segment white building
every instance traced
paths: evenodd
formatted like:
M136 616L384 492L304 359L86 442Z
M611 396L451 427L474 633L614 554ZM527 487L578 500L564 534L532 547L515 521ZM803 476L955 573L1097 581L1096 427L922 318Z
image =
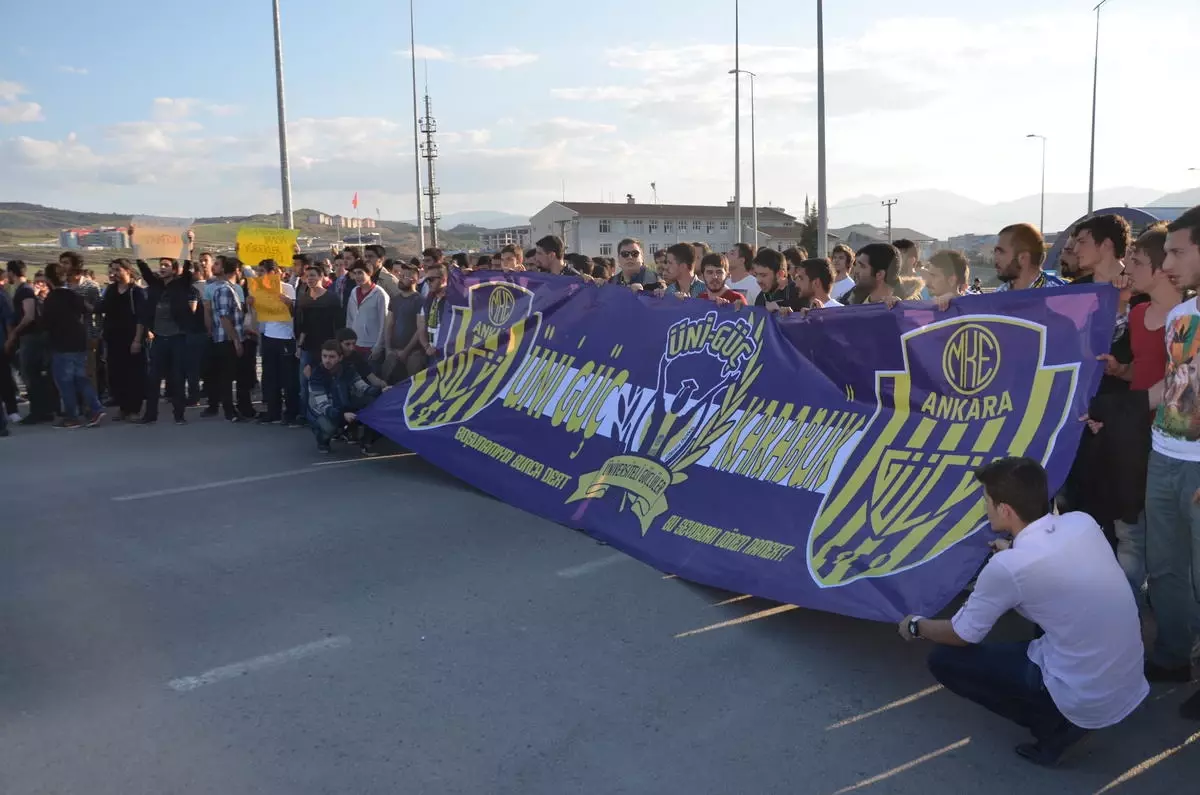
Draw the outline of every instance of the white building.
M532 247L531 225L495 229L487 229L479 232L479 251L484 252L497 252L505 246L511 244L526 250Z
M615 256L619 240L628 237L640 239L649 256L678 242L705 242L715 251L726 252L739 240L748 242L754 239L751 208L742 209L743 233L737 237L733 232L733 203L722 206L637 204L631 196L624 203L574 202L553 202L531 218L530 235L533 242L547 235L555 235L563 239L568 251L594 256ZM759 226L783 229L795 228L798 236L801 222L779 208L759 208Z

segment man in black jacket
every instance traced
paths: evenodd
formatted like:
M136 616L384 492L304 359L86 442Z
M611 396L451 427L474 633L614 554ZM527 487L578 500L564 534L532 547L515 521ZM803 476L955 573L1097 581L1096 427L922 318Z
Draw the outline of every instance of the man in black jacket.
M148 331L153 337L150 352L150 372L147 384L146 407L143 415L136 423L151 424L157 422L160 384L166 378L176 423L184 424L185 396L184 392L187 358L187 334L194 322L199 297L192 288L193 276L191 262L185 260L182 265L176 260L164 258L159 261L159 270L156 275L143 260L137 262L140 272L148 287L144 315L137 328L134 345L139 349L146 341Z

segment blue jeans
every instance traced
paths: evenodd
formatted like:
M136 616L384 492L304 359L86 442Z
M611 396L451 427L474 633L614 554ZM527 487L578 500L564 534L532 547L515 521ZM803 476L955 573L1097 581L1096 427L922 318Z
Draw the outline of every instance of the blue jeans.
M299 392L299 408L298 421L309 424L309 412L308 408L309 396L309 378L305 376L304 369L309 366L314 367L320 366L320 356L301 349L298 370Z
M324 447L329 445L334 435L339 432L345 423L336 423L325 415L315 416L309 413L309 425L314 435L319 446Z
M1151 451L1149 463L1145 506L1146 524L1146 561L1150 597L1158 628L1152 659L1161 666L1176 668L1190 665L1193 636L1193 623L1200 600L1200 506L1193 502L1193 496L1200 487L1200 462L1181 461Z
M156 420L158 416L159 404L159 386L165 377L167 383L167 390L173 405L174 418L183 419L185 405L184 384L186 377L188 335L180 334L170 336L158 336L152 341L149 360L149 377L146 396L145 419Z
M77 392L82 396L85 406L91 414L102 412L103 408L99 400L92 382L87 375L87 352L76 352L60 353L56 352L52 354L51 367L53 378L61 397L65 417L73 420L79 418L79 407L76 396Z
M980 644L963 647L937 646L928 657L928 667L935 678L950 691L987 709L991 712L1029 729L1039 742L1053 742L1055 737L1071 727L1070 722L1061 714L1045 687L1041 671L1028 657L1029 642Z
M186 388L186 398L188 403L198 403L201 399L200 381L208 353L210 338L207 332L187 333L186 342L185 366Z
M278 339L263 335L260 343L262 360L262 391L268 419L274 421L283 420L291 423L297 418L299 411L299 385L296 373L295 342L291 339Z
M1132 587L1139 609L1146 606L1145 586L1146 582L1146 518L1144 510L1135 523L1128 523L1118 519L1114 523L1117 542L1116 554L1121 567Z

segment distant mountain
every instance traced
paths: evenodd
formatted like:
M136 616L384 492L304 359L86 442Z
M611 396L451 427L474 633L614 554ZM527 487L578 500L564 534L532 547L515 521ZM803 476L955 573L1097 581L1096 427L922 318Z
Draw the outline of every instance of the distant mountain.
M994 233L1006 225L1023 221L1039 223L1041 194L1035 194L1011 201L994 204L985 204L951 192L936 190L920 190L882 196L867 195L851 198L830 207L830 228L837 228L863 222L882 227L886 224L887 212L881 203L888 199L899 199L898 203L892 207L892 225L908 227L942 240L954 235L969 233ZM1068 194L1048 193L1046 197L1045 228L1051 232L1061 230L1086 214L1087 194ZM1095 195L1095 207L1146 206L1153 201L1164 206L1161 190L1132 187L1098 190Z
M1200 205L1200 186L1189 190L1163 195L1153 201L1150 206L1169 207L1192 207Z
M56 209L28 203L0 203L0 229L47 230L57 230L65 228L107 225L113 226L127 224L131 218L130 214L92 213Z
M461 225L470 225L486 229L502 228L506 227L528 225L530 216L497 211L484 211L466 211L448 214L442 217L440 224L440 228L452 229Z

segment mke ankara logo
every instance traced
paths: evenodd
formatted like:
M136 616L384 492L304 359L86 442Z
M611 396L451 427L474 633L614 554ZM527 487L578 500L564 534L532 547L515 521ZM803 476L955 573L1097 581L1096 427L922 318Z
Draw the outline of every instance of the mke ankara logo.
M533 293L523 286L507 282L487 282L469 286L466 306L452 306L450 320L440 339L445 340L443 357L436 366L414 376L404 402L404 416L409 430L426 430L470 420L500 395L515 373L515 366L533 346L541 326L542 314L533 312Z
M712 311L700 317L680 320L669 328L664 352L659 359L655 391L635 389L621 394L610 436L623 445L624 453L607 460L600 469L582 475L567 503L606 497L612 489L620 496L620 511L628 507L638 519L643 537L657 517L667 510L666 490L688 479L685 470L705 456L711 447L735 426L735 418L762 367L758 362L766 319L752 314L718 322L718 312Z
M1022 320L991 316L954 319L932 324L902 336L904 371L876 373L877 411L824 501L809 538L809 565L814 580L823 587L837 587L865 578L885 577L922 565L981 528L986 516L981 490L972 473L977 467L1000 456L1026 456L1046 462L1068 415L1077 384L1078 364L1044 366L1046 327ZM1004 354L1038 350L1037 357Z

